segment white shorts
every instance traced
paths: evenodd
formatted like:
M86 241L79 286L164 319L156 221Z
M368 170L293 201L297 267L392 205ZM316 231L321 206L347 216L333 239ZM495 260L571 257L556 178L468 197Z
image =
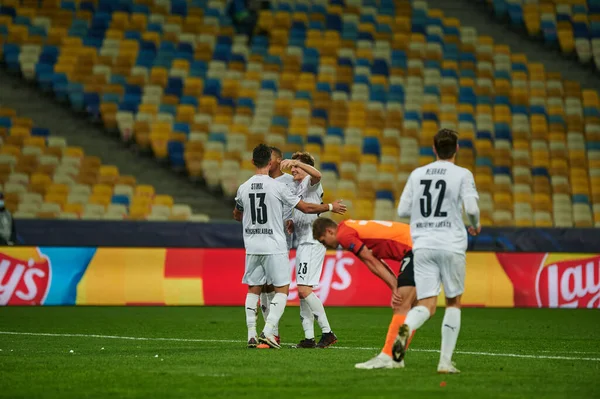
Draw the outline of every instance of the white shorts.
M241 283L251 286L260 286L267 283L279 287L289 285L291 282L289 266L290 262L288 253L282 254L256 255L250 254L246 254L245 272Z
M441 291L441 284L443 284L446 298L452 298L456 297L464 292L464 286L466 270L466 259L465 254L460 254L443 250L423 249L414 250L414 273L417 296L419 300L430 297L437 297Z
M319 284L326 252L326 248L320 244L314 244L306 243L298 246L296 254L296 281L297 285L302 285L315 287Z

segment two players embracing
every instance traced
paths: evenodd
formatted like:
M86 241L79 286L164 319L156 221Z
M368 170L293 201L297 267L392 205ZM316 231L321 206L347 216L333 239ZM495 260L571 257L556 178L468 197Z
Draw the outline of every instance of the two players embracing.
M321 204L322 191L320 183L321 174L314 167L314 159L306 153L296 154L296 159L281 161L280 152L260 143L253 151L253 163L257 173L239 187L236 197L236 203L233 213L234 219L242 222L244 243L246 250L245 272L242 281L248 288L245 306L248 335L248 347L256 347L259 343L277 349L281 348L277 335L279 321L285 309L290 284L289 261L289 241L285 231L294 229L299 240L296 272L301 298L301 314L305 337L298 347L314 347L314 319L318 321L323 333L319 346L324 347L331 345L337 340L330 328L322 303L312 291L312 287L318 283L326 250L312 236L312 223L318 214L330 211L341 214L345 213L347 207L338 200L328 204ZM266 285L272 285L274 294L270 300L264 330L257 336L256 323L259 298ZM296 185L294 193L292 184L283 184L269 175L274 163L280 162L280 168L290 168ZM289 214L289 209L293 209L293 224L284 220Z

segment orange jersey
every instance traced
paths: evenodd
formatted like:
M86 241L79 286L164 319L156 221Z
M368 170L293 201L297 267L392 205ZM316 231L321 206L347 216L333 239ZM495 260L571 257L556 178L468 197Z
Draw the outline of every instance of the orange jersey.
M412 249L412 242L409 225L397 222L365 220L346 220L339 224L336 236L338 242L343 248L352 252L357 255L364 246L371 250L376 258L393 260L401 262L407 252Z

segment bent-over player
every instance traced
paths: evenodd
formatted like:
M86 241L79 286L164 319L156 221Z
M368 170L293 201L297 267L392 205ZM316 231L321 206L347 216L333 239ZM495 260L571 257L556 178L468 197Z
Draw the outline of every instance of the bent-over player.
M415 286L413 274L412 249L412 243L409 226L403 223L396 222L365 220L347 220L338 224L329 218L318 218L313 224L313 237L328 248L335 249L339 246L353 253L377 276L393 291L393 316L387 332L385 344L380 354L367 362L355 364L356 368L363 369L398 368L405 366L402 361L394 361L392 355L392 347L399 330L416 298ZM402 263L398 276L391 270L384 260L393 260Z

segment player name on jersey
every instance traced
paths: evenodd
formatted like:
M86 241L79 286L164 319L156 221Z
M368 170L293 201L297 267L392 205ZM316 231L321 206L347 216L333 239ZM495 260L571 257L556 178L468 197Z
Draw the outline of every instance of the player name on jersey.
M267 228L246 228L245 230L246 234L269 234L269 235L273 234L273 229Z
M418 228L452 228L452 223L449 221L441 221L436 223L432 222L419 222L415 223L415 227Z
M447 169L437 168L431 168L427 169L425 174L428 175L445 175L447 171Z

